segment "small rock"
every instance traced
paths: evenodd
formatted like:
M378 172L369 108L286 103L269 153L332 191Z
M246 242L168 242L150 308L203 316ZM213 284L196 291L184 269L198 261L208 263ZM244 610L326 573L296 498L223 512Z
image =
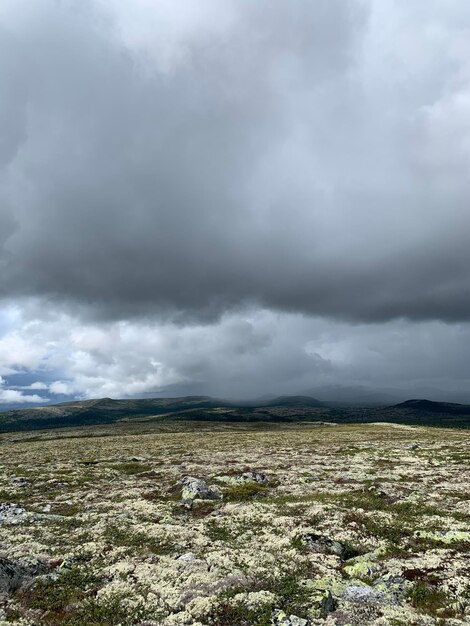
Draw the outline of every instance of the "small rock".
M362 604L375 604L373 605L387 604L387 598L384 591L380 591L368 585L348 585L345 589L343 599L350 602Z
M8 593L17 589L20 585L25 575L24 569L20 567L13 561L6 558L0 557L0 592Z
M12 503L2 503L0 506L0 524L11 525L16 525L21 523L25 521L28 516L28 514L24 508L16 504Z
M15 561L4 557L0 557L0 592L7 593L14 591L19 588L24 580L47 572L49 568L43 563L33 557L26 557Z
M50 566L43 561L33 556L20 557L22 558L17 559L17 563L28 575L32 577L42 575L48 573L50 570Z
M294 615L288 616L283 610L276 609L273 613L272 618L272 622L273 626L307 626L307 620Z
M387 603L392 604L399 604L400 602L405 596L407 592L412 586L412 584L404 578L400 576L393 576L389 574L377 579L373 584L374 590L384 593Z
M311 598L312 606L309 612L312 617L317 618L326 618L329 613L333 612L336 608L336 602L330 590L316 590Z
M183 486L182 493L182 502L184 506L191 508L192 504L195 499L202 499L217 500L222 498L222 494L218 488L209 487L204 480L189 476L186 476L180 481Z
M324 536L313 534L304 535L304 539L310 549L314 552L324 554L329 554L336 555L341 557L345 553L345 549L343 545L339 542L328 538Z
M176 560L186 562L192 562L198 559L197 558L192 552L188 552L188 553L183 554L176 559Z
M267 477L264 473L252 472L245 472L237 477L237 480L241 482L254 482L265 485L268 481Z
M11 485L19 488L24 488L30 485L30 479L26 477L22 476L18 477L14 477L10 479L10 483Z

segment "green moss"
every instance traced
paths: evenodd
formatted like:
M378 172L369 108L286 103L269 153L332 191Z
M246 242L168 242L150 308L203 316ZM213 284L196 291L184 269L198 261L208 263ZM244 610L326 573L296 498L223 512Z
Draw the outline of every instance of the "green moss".
M259 608L248 609L247 607L241 604L235 604L224 598L211 613L208 620L209 626L271 626L271 617L273 609L271 605L266 605Z
M144 619L157 616L151 614L143 605L137 607L125 605L126 596L119 594L113 596L99 600L95 598L87 600L79 607L74 612L62 625L67 626L110 626L132 626Z
M177 548L174 543L166 538L157 539L148 535L143 532L134 532L129 525L119 526L111 525L106 528L104 535L104 539L114 546L127 547L132 554L136 553L140 554L148 552L158 555L165 555L173 553Z
M11 490L7 490L3 489L1 490L0 491L0 502L7 502L11 500L14 496L12 491Z
M244 501L249 500L256 496L262 495L267 493L267 487L253 481L253 482L248 481L229 487L224 490L224 500L229 501Z
M129 462L127 463L115 464L109 467L120 472L126 475L134 475L149 471L153 468L150 465L137 462Z
M410 593L408 598L412 606L421 612L436 617L452 617L455 613L448 608L450 603L447 594L436 586L423 581L418 582Z
M100 578L89 570L76 567L72 569L64 569L56 579L50 578L38 579L35 583L18 596L19 601L27 607L36 610L47 612L47 617L44 617L42 623L47 624L65 623L66 611L68 606L79 602L97 590L101 583Z
M211 626L266 626L271 625L271 618L274 608L281 609L287 613L307 617L311 607L312 597L312 590L305 583L305 577L310 573L304 568L278 578L271 578L261 579L248 588L244 587L238 587L230 589L219 596L219 602L216 609L212 612L210 622ZM275 603L264 605L260 608L250 610L243 605L238 605L233 602L233 597L242 592L262 591L260 590L272 592L276 597Z
M439 508L434 506L430 506L423 503L409 502L400 502L393 504L390 508L391 511L399 516L401 520L414 521L417 517L428 516L441 516L446 515L446 512L442 510L442 507Z
M233 537L232 533L223 526L219 525L214 521L210 521L205 528L205 532L211 541L230 541Z
M392 544L399 544L405 539L413 535L413 528L411 528L406 525L399 519L391 521L377 521L373 518L366 515L361 515L356 513L348 516L347 521L353 521L358 525L360 529L366 532L376 538L382 539Z
M279 599L277 607L283 610L288 614L294 614L300 617L306 616L310 605L310 600L311 592L306 586L302 584L303 576L304 572L296 572L279 579L267 581L263 588L276 594Z
M292 539L291 542L291 547L302 553L307 554L311 551L309 549L307 544L302 535L298 535Z
M77 515L81 511L81 507L76 504L68 504L63 503L55 505L52 511L53 514L61 515L67 517L71 517Z

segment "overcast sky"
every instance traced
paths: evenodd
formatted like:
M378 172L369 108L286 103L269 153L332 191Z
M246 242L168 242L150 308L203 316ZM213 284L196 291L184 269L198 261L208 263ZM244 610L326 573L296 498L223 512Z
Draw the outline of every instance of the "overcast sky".
M1 0L0 13L0 404L88 397L196 393L243 397L274 393L299 393L332 386L401 390L405 396L426 390L447 400L470 395L470 2L461 0L147 0Z

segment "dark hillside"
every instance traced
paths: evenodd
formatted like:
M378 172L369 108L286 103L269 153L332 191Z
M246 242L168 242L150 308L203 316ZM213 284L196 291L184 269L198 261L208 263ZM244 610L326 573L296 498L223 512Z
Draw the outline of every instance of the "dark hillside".
M410 400L397 405L382 408L337 406L321 402L309 396L283 396L257 404L235 403L205 396L189 396L178 398L159 398L115 400L110 398L68 402L50 406L11 410L0 413L0 432L95 425L137 420L149 422L195 421L227 423L268 422L287 423L300 422L304 423L315 422L357 423L390 422L413 425L470 428L470 406L424 400Z

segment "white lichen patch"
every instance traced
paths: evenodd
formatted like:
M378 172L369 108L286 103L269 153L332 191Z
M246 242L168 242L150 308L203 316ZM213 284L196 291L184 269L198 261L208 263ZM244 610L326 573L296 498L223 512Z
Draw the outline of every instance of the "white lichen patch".
M120 437L96 428L86 437L66 437L66 430L34 440L20 434L4 439L1 449L0 502L0 557L16 560L36 556L49 568L0 599L0 623L21 626L141 625L172 626L268 626L277 618L311 626L350 626L451 625L470 623L470 443L466 432L382 425L311 427L271 431L267 430L155 433L131 431Z

